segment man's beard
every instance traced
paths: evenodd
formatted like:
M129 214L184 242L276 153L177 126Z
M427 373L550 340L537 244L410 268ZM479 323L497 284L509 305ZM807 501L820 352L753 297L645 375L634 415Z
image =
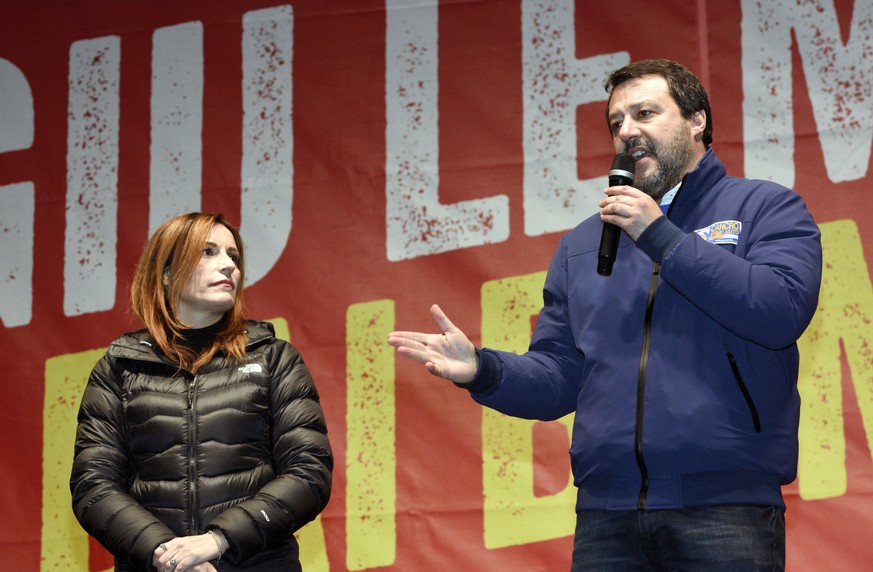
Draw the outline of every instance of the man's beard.
M655 201L659 201L668 191L680 183L689 168L693 155L693 148L688 134L680 131L668 142L665 148L660 149L658 145L652 145L650 141L642 140L636 144L641 145L648 149L657 160L657 167L654 173L646 177L636 179L634 185L638 189L652 197Z

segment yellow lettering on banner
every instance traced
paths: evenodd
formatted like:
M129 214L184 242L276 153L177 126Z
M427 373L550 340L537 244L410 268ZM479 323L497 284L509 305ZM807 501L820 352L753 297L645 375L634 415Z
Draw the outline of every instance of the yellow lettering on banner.
M308 572L329 572L329 564L321 516L320 515L294 533L299 545L299 557L302 568ZM287 321L283 318L276 318L268 321L274 326L277 338L290 342L291 338Z
M69 483L72 466L78 409L87 379L93 367L105 352L105 348L57 356L45 361L45 399L43 409L43 470L42 495L41 571L68 570L78 572L89 569L89 546L87 533L81 528L72 511Z
M873 364L870 358L870 347L873 342L873 290L857 227L854 221L843 220L822 224L822 245L825 264L818 310L812 322L798 343L801 355L799 385L801 395L800 446L798 481L801 498L808 500L827 498L843 495L847 489L846 452L841 375L841 340L846 355L869 447L873 447Z
M390 566L396 559L396 497L395 406L394 351L386 342L388 334L395 328L394 301L383 300L349 306L346 317L347 381L346 525L347 567L351 570Z
M484 407L482 424L484 511L484 545L490 549L530 543L572 535L575 527L575 492L571 477L565 489L556 494L538 497L534 493L533 426L538 422L510 417ZM546 273L542 272L483 283L481 295L482 315L482 346L523 354L529 345L531 336L531 317L537 314L542 305L542 287ZM572 431L573 414L556 421L567 426L568 434Z

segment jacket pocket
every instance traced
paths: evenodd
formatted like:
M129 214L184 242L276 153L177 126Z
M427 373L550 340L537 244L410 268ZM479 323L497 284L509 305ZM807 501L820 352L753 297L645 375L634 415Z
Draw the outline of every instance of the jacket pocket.
M732 353L728 352L727 357L736 382L745 400L751 415L756 434L761 432L761 425L759 415L756 407L751 395L748 390L740 372L735 359Z

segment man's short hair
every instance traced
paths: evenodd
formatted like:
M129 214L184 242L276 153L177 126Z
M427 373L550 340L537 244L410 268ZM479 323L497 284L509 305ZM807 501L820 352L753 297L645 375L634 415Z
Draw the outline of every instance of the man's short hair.
M683 117L689 119L694 113L703 110L706 115L706 123L702 139L703 144L708 148L712 142L712 115L707 93L699 79L684 66L674 61L665 59L645 59L627 65L611 73L603 85L609 95L607 103L607 123L609 126L609 105L614 89L627 81L650 75L660 75L666 80L670 94L680 109Z

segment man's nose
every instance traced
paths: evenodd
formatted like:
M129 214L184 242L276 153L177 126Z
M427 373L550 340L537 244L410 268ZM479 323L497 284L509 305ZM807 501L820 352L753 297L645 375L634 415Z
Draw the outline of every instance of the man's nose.
M637 123L630 118L625 118L622 122L617 135L622 142L627 142L639 135Z

